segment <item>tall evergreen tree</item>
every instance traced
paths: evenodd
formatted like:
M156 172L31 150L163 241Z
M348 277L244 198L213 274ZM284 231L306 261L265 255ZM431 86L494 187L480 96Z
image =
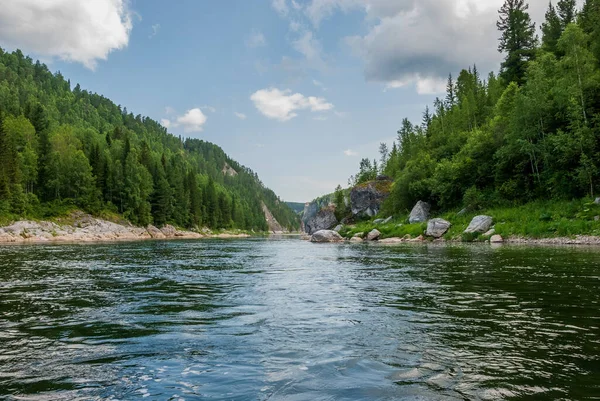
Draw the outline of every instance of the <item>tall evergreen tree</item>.
M559 0L557 4L557 12L560 19L561 25L563 30L571 23L575 22L577 14L576 4L576 0Z
M550 1L548 9L545 16L545 21L542 25L542 43L544 50L557 54L557 48L557 44L560 37L562 33L563 28L559 17L553 4Z
M501 33L500 42L498 49L501 53L506 53L505 59L501 67L501 75L506 83L515 82L520 85L523 84L528 62L533 59L535 52L536 39L535 34L535 24L531 22L530 16L528 12L529 6L524 0L505 0L505 2L499 11L499 20L497 23L497 27Z

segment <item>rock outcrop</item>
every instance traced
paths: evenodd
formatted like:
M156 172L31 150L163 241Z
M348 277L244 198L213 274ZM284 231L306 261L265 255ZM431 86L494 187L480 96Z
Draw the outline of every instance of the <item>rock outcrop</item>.
M351 211L354 216L363 217L367 216L372 217L378 214L384 201L389 197L392 182L388 177L382 176L378 180L358 185L351 190L350 195Z
M227 175L233 177L238 175L237 171L230 166L226 161L221 172L225 175Z
M338 221L335 215L335 207L332 205L328 205L330 206L325 207L318 211L314 214L310 213L303 219L304 225L304 229L307 233L312 235L318 231L323 230L328 230L338 225Z
M490 243L503 243L504 241L503 237L500 235L493 235L490 239Z
M68 223L41 221L18 221L8 226L0 228L0 243L35 242L86 242L109 241L127 241L153 239L195 239L213 235L187 231L181 231L170 225L166 225L160 229L151 225L145 227L136 227L126 222L118 223L96 218L81 212L76 212L67 219ZM220 234L219 238L236 238L247 237L247 234Z
M271 232L275 234L281 234L285 232L286 231L276 219L268 208L265 204L264 202L261 202L263 212L270 232Z
M467 228L464 232L467 233L484 233L488 231L491 227L493 223L493 218L489 216L481 215L479 216L475 216Z
M344 240L337 232L330 230L319 230L313 234L310 241L314 243L319 243L340 242Z
M436 238L440 238L451 228L451 223L445 220L440 218L436 218L428 221L427 229L426 234L427 236Z
M431 207L428 203L422 201L418 201L416 205L413 208L409 216L409 224L421 223L426 222L429 218L429 214Z

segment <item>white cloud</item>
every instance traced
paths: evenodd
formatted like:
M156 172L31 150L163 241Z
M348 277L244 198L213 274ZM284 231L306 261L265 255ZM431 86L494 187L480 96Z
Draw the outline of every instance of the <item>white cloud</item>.
M256 48L266 46L266 39L263 33L259 32L254 32L247 38L246 42L246 46L249 48Z
M245 114L237 112L234 113L236 117L242 120L244 120L248 117Z
M177 125L175 126L182 126L185 133L196 132L200 132L203 130L203 126L206 122L207 118L202 112L199 108L194 108L189 110L182 116L178 117L176 121Z
M165 109L165 113L168 115L174 114L175 113L175 109L170 106L166 106Z
M71 0L3 0L0 9L0 42L4 46L21 48L25 52L32 52L43 56L58 57L64 60L78 62L93 70L99 60L106 60L110 52L125 48L128 44L132 23L127 0L95 0L91 1Z
M272 5L276 12L282 16L286 16L288 14L289 10L286 0L272 0Z
M156 24L152 25L152 32L149 36L149 38L152 38L157 35L160 29L161 25L159 24Z
M344 154L349 157L353 157L358 156L358 153L350 149L348 149L344 151Z
M171 121L168 119L163 118L162 120L161 118L161 126L162 124L165 128L169 129L171 126Z
M333 109L334 105L326 101L326 99L312 96L307 97L299 93L292 94L292 91L288 89L283 91L276 88L270 88L257 91L250 98L261 113L271 119L275 119L281 121L287 121L292 119L297 116L297 110L309 110L313 112L318 112L327 111Z
M306 31L303 35L296 40L292 42L292 47L304 56L308 67L322 70L326 69L326 64L323 58L323 52L321 43L314 35L311 31Z
M422 94L439 93L441 84L450 73L456 74L462 69L474 64L484 73L498 69L502 56L497 50L498 34L495 24L498 18L497 11L505 0L309 0L301 12L317 27L336 12L364 11L367 33L347 38L346 42L364 62L364 73L368 81L383 83L387 89L412 85ZM529 4L533 21L542 22L548 1L532 0Z

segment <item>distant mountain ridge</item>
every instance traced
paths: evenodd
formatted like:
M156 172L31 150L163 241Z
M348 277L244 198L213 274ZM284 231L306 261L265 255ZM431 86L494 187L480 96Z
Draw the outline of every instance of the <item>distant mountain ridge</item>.
M23 55L20 50L10 53L0 50L0 222L24 217L43 218L64 214L75 208L94 214L118 213L138 226L171 224L188 228L207 227L217 229L234 228L263 231L269 230L263 204L284 230L299 230L299 218L276 194L262 183L255 172L231 159L219 146L199 139L183 139L168 133L166 128L150 118L134 114L103 96L83 90L78 84L71 90L71 83L58 72L54 74L43 64Z

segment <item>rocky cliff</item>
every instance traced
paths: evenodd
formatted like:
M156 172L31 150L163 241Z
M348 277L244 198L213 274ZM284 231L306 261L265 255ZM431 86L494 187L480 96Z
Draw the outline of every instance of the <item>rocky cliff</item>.
M350 198L352 215L358 217L372 217L378 214L384 201L386 200L390 193L392 181L386 177L378 177L378 180L360 184L353 188L350 193Z

